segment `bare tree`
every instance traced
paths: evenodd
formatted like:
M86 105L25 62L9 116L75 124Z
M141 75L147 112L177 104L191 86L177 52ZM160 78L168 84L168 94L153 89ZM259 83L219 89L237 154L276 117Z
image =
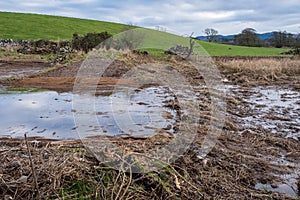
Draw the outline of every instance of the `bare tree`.
M195 42L193 38L192 37L194 33L193 32L190 36L190 42L189 40L190 45L189 50L187 56L183 59L188 59L193 52L193 50Z
M208 41L211 42L216 42L218 37L217 38L218 32L218 31L212 28L206 28L204 31L204 32L207 36Z

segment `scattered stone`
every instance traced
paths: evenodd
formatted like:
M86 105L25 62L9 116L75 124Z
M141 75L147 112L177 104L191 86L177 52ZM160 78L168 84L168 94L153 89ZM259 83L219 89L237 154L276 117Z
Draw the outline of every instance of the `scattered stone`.
M188 55L189 51L189 48L184 46L178 45L173 47L172 47L168 50L164 52L165 54L174 55Z

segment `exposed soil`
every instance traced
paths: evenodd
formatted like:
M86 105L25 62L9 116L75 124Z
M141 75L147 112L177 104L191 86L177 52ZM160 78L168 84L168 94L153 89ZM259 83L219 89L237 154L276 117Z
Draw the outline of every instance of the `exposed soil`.
M35 166L39 190L35 189L34 177L31 169L28 149L23 139L4 139L0 144L0 198L29 199L40 196L57 198L61 197L59 190L63 188L70 188L72 181L83 180L87 184L97 185L93 192L88 198L118 198L124 194L123 199L129 198L138 199L281 199L296 199L299 194L296 182L285 177L295 176L299 180L300 170L300 129L297 123L299 119L299 108L280 109L276 106L262 113L262 108L267 108L257 103L252 102L250 98L261 97L260 88L265 89L269 87L291 91L291 93L300 92L300 74L291 74L289 70L285 73L267 76L256 71L238 70L226 64L232 59L218 58L217 63L228 91L226 97L227 109L225 125L216 145L208 155L204 158L199 157L197 153L209 128L210 114L211 109L209 95L202 78L184 61L176 57L171 57L163 63L173 67L186 77L200 95L196 97L200 100L199 110L201 114L201 124L198 129L198 136L187 152L168 168L150 175L134 175L118 172L101 165L90 153L85 150L80 141L73 141L69 142L44 140L40 142L30 142L30 146L33 162ZM36 71L24 74L25 77L13 79L2 79L0 84L9 87L28 87L48 89L60 92L72 91L76 75L82 63L78 62L65 66L58 66L53 70L36 73ZM98 83L98 91L105 90L116 83L123 74L133 67L145 63L155 62L152 58L145 55L129 54L120 60L113 63L106 71ZM143 152L155 147L166 143L173 138L161 135L156 138L136 138L132 137L112 138L112 142L130 151ZM0 72L4 75L10 73L10 69L18 69L21 63L16 61L9 64L0 64L5 70ZM29 62L25 67L29 69L47 69L50 64ZM283 92L282 97L283 101L287 101L291 98L300 98ZM268 120L276 126L272 128L262 125ZM109 174L113 181L111 183L104 180L103 176ZM284 194L278 192L281 187L287 187ZM81 79L87 84L93 79ZM128 80L122 80L126 86ZM41 140L32 137L32 141ZM238 60L243 62L245 58Z
M52 66L48 63L36 60L22 61L14 61L0 60L0 79L12 77L16 78L20 77L24 77L29 76L40 71L47 69Z
M52 68L49 63L41 62L34 62L30 61L26 62L22 61L16 61L12 62L0 61L0 66L1 70L0 77L0 84L11 87L30 87L34 88L54 90L60 92L67 92L73 90L74 83L76 79L78 71L82 64L82 62L78 62L67 65L58 65ZM145 63L149 62L153 59L144 55L134 54L130 54L130 56L125 56L122 60L118 60L111 63L103 75L104 78L100 80L98 85L114 85L119 77L127 71L134 66ZM19 72L21 66L23 70L29 69L34 70L23 73L21 71L21 78L15 77L8 79L4 79L11 76L11 73L15 71ZM90 80L86 79L81 81L87 81L87 85ZM3 77L1 80L1 74ZM99 78L97 75L95 78ZM25 69L22 67L23 65Z

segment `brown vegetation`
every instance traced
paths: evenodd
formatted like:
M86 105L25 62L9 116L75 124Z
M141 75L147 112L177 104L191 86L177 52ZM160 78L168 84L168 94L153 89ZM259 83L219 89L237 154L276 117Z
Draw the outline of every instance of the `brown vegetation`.
M297 198L274 192L254 189L257 183L270 184L276 188L281 179L274 175L291 173L296 168L283 165L280 161L283 155L289 155L289 160L296 163L300 146L298 140L280 137L257 127L253 129L245 129L237 117L252 116L250 105L243 100L243 96L238 97L229 95L225 97L227 102L227 116L224 128L217 144L205 158L197 158L197 150L201 147L202 141L209 127L206 123L210 118L210 110L207 90L199 89L201 102L199 106L200 111L208 114L202 116L203 123L198 130L198 136L187 152L177 160L169 165L165 164L163 170L141 174L127 173L115 170L100 163L79 141L66 142L58 141L49 141L37 138L29 139L29 145L22 139L14 139L2 140L0 144L0 198L7 199L102 199L279 199L297 199ZM246 90L253 86L260 86L270 84L299 89L300 60L285 59L232 60L227 59L217 61L218 65L223 76L233 84L243 86L246 91L244 95L249 95ZM57 67L52 70L19 79L2 81L2 85L13 86L22 86L71 91L80 62L71 65ZM120 76L133 66L154 61L148 55L129 54L117 61L106 71L107 77L98 85L114 84ZM173 67L189 79L193 86L200 83L202 78L184 60L172 57L163 62ZM123 147L130 146L133 151L145 151L145 147L153 146L153 141L142 138L137 139L127 137L111 141ZM37 178L37 187L35 183L34 172ZM30 164L31 160L33 164L33 170Z
M283 82L287 83L291 81L295 83L292 84L297 88L297 85L300 81L300 59L282 58L249 58L231 59L217 58L217 64L224 75L235 84L250 85L254 86L258 84L263 85L279 84L279 82Z

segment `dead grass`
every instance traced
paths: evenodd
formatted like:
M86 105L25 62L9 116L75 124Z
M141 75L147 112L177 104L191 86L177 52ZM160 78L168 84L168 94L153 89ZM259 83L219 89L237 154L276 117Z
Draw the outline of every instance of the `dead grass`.
M223 134L217 145L203 161L197 157L193 148L197 148L197 141L187 153L171 165L167 165L162 170L142 174L124 173L105 166L100 163L79 143L72 143L30 142L29 146L36 173L38 185L36 189L27 148L25 141L9 142L2 142L0 146L0 199L39 199L63 199L213 199L297 199L280 194L257 190L253 186L259 181L272 181L272 176L267 175L274 168L263 156L257 157L256 153L269 154L268 148L277 142L286 143L273 137L265 137L258 134L251 134L240 136ZM293 148L297 148L296 144L286 144Z
M38 186L36 190L28 152L25 142L15 142L1 143L0 150L0 199L10 198L17 199L50 199L163 199L167 198L172 199L179 196L178 188L180 188L180 183L186 181L181 186L184 188L192 187L188 180L189 176L182 176L171 167L168 167L160 172L153 172L146 174L142 174L124 173L102 165L83 148L80 144L72 145L52 145L49 143L39 143L31 142L30 145L32 160L34 164L38 183Z
M269 80L275 80L284 75L291 76L300 75L300 59L295 59L285 58L279 59L265 58L262 58L258 59L241 59L227 60L219 61L219 66L221 66L228 70L229 70L234 73L240 73L242 72L253 76L254 74L257 75L257 78L263 78Z

